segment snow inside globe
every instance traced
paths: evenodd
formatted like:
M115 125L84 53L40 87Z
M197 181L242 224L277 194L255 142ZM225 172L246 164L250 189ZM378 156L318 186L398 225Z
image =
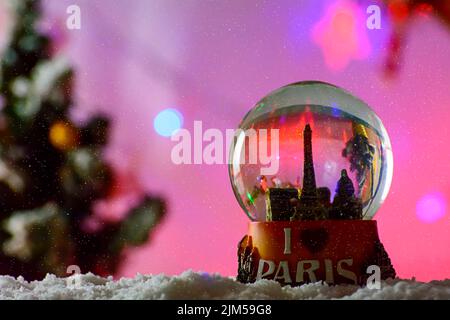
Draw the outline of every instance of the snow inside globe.
M386 197L392 180L393 160L389 137L380 119L368 105L344 90L331 84L315 81L304 81L281 87L260 100L241 122L230 149L229 171L232 187L238 202L252 221L284 221L338 219L345 220L367 220L372 218Z

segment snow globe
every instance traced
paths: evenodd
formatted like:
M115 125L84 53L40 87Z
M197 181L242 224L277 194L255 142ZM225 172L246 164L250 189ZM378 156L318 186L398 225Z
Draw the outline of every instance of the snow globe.
M379 238L376 221L372 219L387 195L392 178L393 160L389 137L381 121L368 105L346 91L331 84L317 81L304 81L281 87L260 100L246 115L239 126L230 149L229 172L232 187L237 200L250 220L248 233L240 242L238 248L238 280L245 283L261 279L273 279L283 284L298 285L309 282L324 281L330 284L348 283L364 284L372 272L378 270L381 279L395 278L395 271Z

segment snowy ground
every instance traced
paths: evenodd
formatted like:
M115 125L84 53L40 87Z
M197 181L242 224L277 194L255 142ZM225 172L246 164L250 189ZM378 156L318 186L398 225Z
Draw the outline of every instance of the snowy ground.
M382 283L381 290L372 290L349 285L343 286L330 286L319 283L305 285L300 287L281 286L276 282L264 280L253 284L244 285L230 278L223 277L219 275L211 275L187 271L178 276L154 275L138 275L134 278L125 278L115 281L111 278L103 278L90 274L72 276L69 281L65 278L58 278L49 274L44 280L28 282L21 278L15 278L8 276L0 276L0 299L450 299L450 280L423 283L410 280L394 280Z

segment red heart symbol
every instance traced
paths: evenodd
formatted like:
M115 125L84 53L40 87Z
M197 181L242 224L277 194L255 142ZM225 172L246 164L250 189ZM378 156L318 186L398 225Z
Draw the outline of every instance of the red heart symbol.
M328 233L325 228L319 228L315 229L307 229L302 231L300 235L300 240L301 244L307 248L311 253L316 253L321 251L326 245L328 241Z

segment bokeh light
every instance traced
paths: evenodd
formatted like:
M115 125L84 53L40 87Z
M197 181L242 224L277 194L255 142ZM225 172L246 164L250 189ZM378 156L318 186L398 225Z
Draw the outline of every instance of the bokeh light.
M371 51L371 45L368 37L366 28L358 28L358 26L365 24L366 17L361 14L361 8L356 4L350 1L343 0L338 1L327 7L323 16L313 27L311 33L312 40L321 48L326 65L332 70L336 71L344 69L352 60L363 59L368 57Z
M154 120L154 128L156 132L160 135L165 137L169 137L182 127L183 122L183 118L181 113L175 109L171 108L167 108L169 109L165 109L158 113Z
M428 223L432 223L436 222L445 216L446 212L446 200L443 194L438 192L434 192L425 195L421 197L417 203L416 208L416 214L419 219L423 222Z

